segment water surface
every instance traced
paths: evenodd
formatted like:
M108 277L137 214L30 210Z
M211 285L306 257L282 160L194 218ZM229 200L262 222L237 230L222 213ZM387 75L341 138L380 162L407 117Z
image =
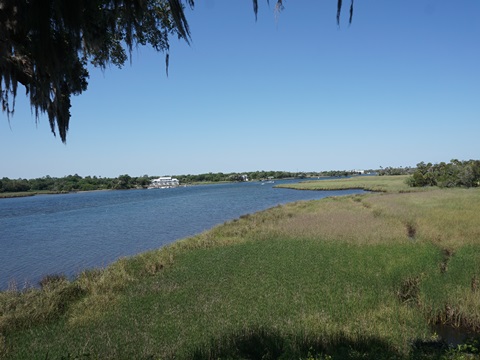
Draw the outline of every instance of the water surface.
M273 188L273 184L263 184L259 182L240 183L196 186L165 189L90 192L58 195L50 195L5 199L0 199L0 289L6 289L10 282L15 282L20 289L26 284L35 285L46 274L61 273L72 276L87 268L105 266L123 256L128 256L159 247L179 239L196 234L239 216L289 202L358 193L362 190L328 191L303 191Z

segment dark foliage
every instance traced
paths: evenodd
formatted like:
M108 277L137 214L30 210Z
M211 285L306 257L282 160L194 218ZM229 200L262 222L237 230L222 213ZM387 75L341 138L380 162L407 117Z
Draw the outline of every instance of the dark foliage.
M105 178L93 176L82 177L76 174L66 176L62 178L55 178L49 176L27 180L28 179L20 179L14 180L7 178L0 179L0 193L21 192L29 191L34 192L44 191L45 192L62 193L80 191L116 189L146 188L150 183L151 178L146 175L139 177L131 177L128 175L121 175L116 178Z
M185 6L194 7L194 0L4 0L0 0L0 100L3 110L9 118L14 113L16 96L19 84L23 85L37 120L41 114L47 113L52 133L58 132L62 141L66 142L70 118L71 96L80 94L87 89L89 74L87 70L88 63L103 68L111 64L121 67L126 61L134 46L149 45L156 50L165 54L166 71L168 75L169 53L169 40L172 35L182 39L189 43L190 31L184 11ZM283 0L276 0L275 12L283 9ZM343 1L338 0L337 22L339 20ZM253 0L255 17L258 11L258 1ZM350 17L351 23L353 11L353 0L351 0Z
M127 59L127 54L134 46L150 44L155 50L169 54L169 36L175 35L188 41L190 35L181 0L39 0L0 0L0 88L2 109L8 116L13 115L18 84L22 84L29 96L31 106L37 119L41 113L47 113L53 134L59 133L61 140L65 142L70 118L71 95L78 95L87 89L88 63L104 68L108 63L121 67ZM193 7L193 0L186 1Z
M407 182L412 187L434 186L445 187L465 187L467 188L480 186L480 160L476 160L460 161L455 159L448 163L442 162L438 164L434 164L430 163L426 164L423 162L417 164L417 168Z
M415 170L416 169L406 166L408 167L387 167L383 168L383 167L379 170L378 171L378 175L382 176L385 175L390 175L388 176L397 175L411 175Z

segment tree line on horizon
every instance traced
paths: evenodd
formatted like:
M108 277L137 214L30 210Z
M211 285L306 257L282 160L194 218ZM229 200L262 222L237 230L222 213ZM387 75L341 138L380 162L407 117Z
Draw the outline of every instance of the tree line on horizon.
M39 192L62 193L80 191L138 189L147 188L153 179L159 177L146 175L135 177L125 174L114 178L91 176L83 177L76 174L59 178L48 176L31 179L10 179L4 176L0 181L0 193L29 192ZM376 174L381 176L392 175L411 175L407 180L408 185L414 187L432 186L445 187L480 187L480 160L461 161L453 158L449 163L441 162L437 164L419 162L416 167L389 167L365 170L365 173ZM234 173L210 173L179 175L172 175L183 185L199 183L240 182L245 180L245 175L251 181L258 181L276 179L312 179L322 177L345 177L361 174L354 170L339 170L312 172L264 171L259 171Z
M452 187L462 187L467 188L480 186L480 160L473 160L461 161L457 159L452 159L449 163L441 162L437 164L427 163L422 162L418 163L416 168L411 177L407 179L407 184L413 187L435 186L451 188Z
M114 178L91 176L83 177L77 174L63 177L57 177L45 176L40 178L28 179L11 179L7 177L0 178L0 193L17 192L46 192L61 193L77 191L110 190L115 190L139 188L146 188L150 185L151 180L158 177L146 175L135 177L125 174ZM272 179L278 179L295 178L300 179L326 176L333 177L338 177L356 175L355 171L337 171L309 172L267 171L259 171L235 173L211 173L213 172L199 174L177 175L171 176L177 178L181 184L207 183L226 182L245 181L244 174L249 180L258 181Z
M81 177L80 175L76 174L59 178L48 176L32 179L10 179L5 177L0 180L0 193L11 192L41 192L64 193L78 191L108 190L123 189L131 189L129 188L148 186L150 183L150 177L146 176L138 177L131 177L128 175L121 175L116 178L107 178L92 176Z

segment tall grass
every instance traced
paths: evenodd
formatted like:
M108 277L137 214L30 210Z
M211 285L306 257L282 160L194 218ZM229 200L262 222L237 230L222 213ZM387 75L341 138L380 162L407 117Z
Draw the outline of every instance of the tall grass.
M422 192L430 188L413 188L407 185L406 180L410 177L406 175L401 175L397 176L356 176L349 178L343 178L328 180L317 180L303 181L299 183L291 184L280 184L275 187L283 187L301 190L332 190L355 189L364 189L369 191L384 192Z
M29 358L87 358L116 359L145 358L177 359L258 358L365 358L404 359L421 356L429 358L442 356L442 348L435 347L419 355L417 344L427 344L436 337L429 325L439 322L480 330L480 231L477 222L480 206L480 191L456 189L413 193L369 194L290 204L245 216L164 248L119 261L104 270L86 271L71 283L60 277L49 278L42 289L0 292L0 357L16 359Z
M397 288L402 279L412 277L435 265L438 259L428 246L377 245L369 248L326 241L291 239L266 239L235 245L187 252L178 257L174 266L141 282L133 282L114 304L103 310L102 316L81 322L67 317L64 324L58 329L58 323L39 333L37 328L21 331L21 346L15 351L19 357L35 354L75 355L94 354L100 358L118 357L127 358L155 356L161 358L189 358L195 354L219 355L234 351L226 346L246 334L278 337L292 354L300 355L312 346L328 351L344 342L360 348L366 340L383 343L397 354L406 353L412 335L420 339L428 336L428 328L416 309L398 300ZM48 342L53 333L56 341Z

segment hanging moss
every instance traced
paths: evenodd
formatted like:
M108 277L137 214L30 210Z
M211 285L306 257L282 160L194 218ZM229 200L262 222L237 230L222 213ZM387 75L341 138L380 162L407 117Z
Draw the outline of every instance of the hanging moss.
M19 83L24 86L37 120L40 114L47 113L53 134L59 133L62 142L66 141L70 118L71 96L80 94L87 89L89 75L87 69L88 63L104 68L111 63L121 68L134 46L148 44L168 57L169 45L169 36L176 35L188 42L190 35L181 0L71 0L67 2L63 0L0 0L0 88L2 109L9 116L13 115L15 107L15 100ZM193 0L187 2L193 7Z

